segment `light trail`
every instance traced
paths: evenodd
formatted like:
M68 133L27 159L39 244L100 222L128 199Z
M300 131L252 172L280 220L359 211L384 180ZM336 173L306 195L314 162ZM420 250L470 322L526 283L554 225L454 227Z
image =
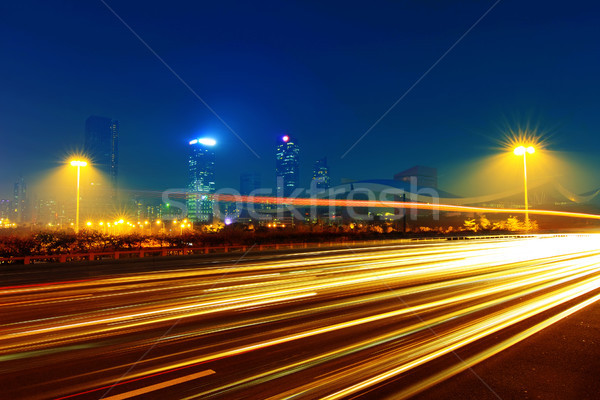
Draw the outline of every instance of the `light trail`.
M173 379L156 384L148 386L138 389L112 396L103 398L106 400L122 400L138 396L168 387L186 382L210 375L214 374L216 372L212 370L207 370L197 373L188 375L184 377Z
M291 206L308 207L312 206L329 207L366 207L385 208L408 209L417 209L437 211L471 212L480 213L523 214L527 213L535 215L544 215L564 217L592 219L600 219L600 215L595 214L572 212L566 212L553 210L531 209L527 211L523 209L464 206L447 204L440 204L436 202L428 203L375 200L320 199L316 198L301 198L257 196L249 196L218 194L213 195L216 201L229 202L240 202L264 204L275 204L281 207Z
M409 396L491 355L557 320L557 316L566 315L560 307L575 300L578 304L568 307L572 312L598 299L600 288L600 235L555 237L546 235L529 238L382 246L341 251L324 251L229 265L205 265L195 269L158 271L41 286L10 288L0 291L5 316L0 324L0 381L10 398L41 399L48 396L78 398L112 385L126 369L131 371L111 396L155 395L158 389L161 397L194 398L346 398L386 384L458 351L467 351L474 343L489 340L489 346L465 358L465 364L447 366L399 390L399 398ZM524 323L546 312L549 317L498 343L490 339L505 329ZM30 385L20 388L12 387L10 381L23 374L30 376ZM220 373L193 380L195 366ZM44 379L46 368L55 370L53 380ZM149 347L155 349L140 360Z

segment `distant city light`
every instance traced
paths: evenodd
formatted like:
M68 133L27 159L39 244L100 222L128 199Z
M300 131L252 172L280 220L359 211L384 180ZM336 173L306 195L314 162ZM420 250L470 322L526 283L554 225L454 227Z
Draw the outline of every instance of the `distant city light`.
M284 135L282 138L282 139L284 142L288 142L290 138L289 137L288 135Z
M189 142L190 145L197 144L202 144L206 146L215 146L217 141L211 138L197 138L199 139L195 139Z
M224 222L226 226L227 225L230 225L232 222L233 221L229 218L225 218Z

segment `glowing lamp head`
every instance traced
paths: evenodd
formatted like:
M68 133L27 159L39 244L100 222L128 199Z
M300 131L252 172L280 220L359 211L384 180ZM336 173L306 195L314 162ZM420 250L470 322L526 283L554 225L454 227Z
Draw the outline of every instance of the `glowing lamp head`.
M233 221L229 218L225 218L224 222L226 226L227 225L230 225L232 222Z
M526 150L524 146L520 146L514 149L514 154L518 156L521 156L525 154Z
M518 156L522 156L526 154L527 153L532 154L536 151L535 150L533 146L524 147L526 146L520 146L514 149L514 154Z
M74 160L70 162L71 167L72 166L76 166L83 167L87 166L87 162L86 161L78 160Z
M287 142L286 143L290 140L290 138L288 135L284 135L282 138L283 142Z
M211 138L197 138L199 139L195 139L189 142L190 145L199 144L201 144L205 146L209 146L211 147L216 145L216 140Z

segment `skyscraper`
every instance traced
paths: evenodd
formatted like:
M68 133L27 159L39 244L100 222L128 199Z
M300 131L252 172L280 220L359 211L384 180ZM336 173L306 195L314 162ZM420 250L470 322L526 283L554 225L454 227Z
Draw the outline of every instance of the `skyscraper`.
M20 223L28 222L27 213L28 212L27 207L28 203L27 198L27 187L23 177L20 177L18 181L14 185L14 196L12 206L13 204L13 220Z
M313 182L311 186L314 186L315 189L325 189L325 190L330 188L330 180L329 171L327 165L327 159L325 156L324 158L317 160L314 165L313 172L312 180Z
M288 135L284 135L279 138L276 155L276 160L277 196L282 196L287 197L291 195L294 190L299 186L299 149L295 139Z
M118 172L118 148L119 122L106 117L96 116L89 116L85 123L85 134L84 149L86 154L91 160L95 167L109 176L113 192L117 190Z
M199 138L189 142L190 147L188 163L189 173L188 195L187 198L188 218L192 221L206 223L211 222L213 217L213 201L212 194L215 190L215 153L213 149L216 144L216 140L209 138Z

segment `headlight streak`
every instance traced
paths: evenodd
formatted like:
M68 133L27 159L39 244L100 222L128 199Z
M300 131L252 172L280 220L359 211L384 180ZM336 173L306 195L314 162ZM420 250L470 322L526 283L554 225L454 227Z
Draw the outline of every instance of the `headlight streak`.
M156 340L145 332L167 326L176 320L188 321L157 345L174 350L152 355L141 361L126 379L142 379L157 373L165 373L165 379L176 381L171 371L200 364L203 368L218 371L214 379L203 380L194 394L188 392L188 398L209 397L225 398L270 387L272 381L286 382L277 396L298 397L343 398L382 384L406 372L538 314L600 289L600 244L599 235L555 237L545 235L519 240L485 240L474 242L431 243L424 246L380 246L352 254L339 250L316 252L307 260L304 253L291 258L249 262L238 266L203 265L199 270L173 270L51 285L0 289L7 318L0 325L0 368L5 374L27 369L26 363L16 363L24 357L38 365L50 365L59 358L74 360L77 354L111 354L117 356L145 351ZM54 381L74 392L112 383L129 362L81 372ZM273 360L254 371L229 373L210 364L266 357L291 350L289 359ZM414 393L463 368L464 364L441 371L402 393ZM468 366L514 343L512 338L465 359ZM315 374L306 385L296 380L295 375ZM21 318L29 307L35 307L37 318ZM556 320L552 315L539 329ZM327 343L323 350L311 343ZM336 344L337 336L349 339ZM109 338L102 342L89 342L101 338ZM35 386L52 385L41 381ZM218 278L226 270L229 276ZM523 338L527 331L514 337Z
M416 265L412 267L413 275L421 275L422 263L438 260L448 262L447 254L450 254L449 250L445 250L446 258L438 255L439 251L434 251L432 256L425 254L420 257L416 257L414 252L408 252L404 254L401 260L397 260L397 252L386 252L381 256L384 258L396 257L396 259L392 261L380 261L370 265L372 266L376 265L387 266L398 268L399 266L403 267L404 272L408 271L406 265L412 263ZM341 267L337 265L340 260L333 260L337 263L333 267L329 268L331 273L349 273L356 274L357 269L355 267L358 262L375 259L376 255L370 255L366 257L359 257L353 256L343 258L343 262L349 262L354 263L349 266L344 266L345 269L340 270ZM132 292L128 291L117 294L94 296L94 300L102 296L125 295L144 293L148 293L153 290L136 290ZM112 307L114 308L105 309L105 311L116 311L134 307L136 305L127 305L129 306ZM201 289L201 285L197 283L189 285L172 286L166 289L189 287L195 287ZM121 283L123 279L110 279L105 283L108 284ZM283 277L283 284L289 287L291 283L291 279ZM459 246L453 254L457 257L462 257L458 251L460 249L464 246ZM227 280L227 282L240 280L240 278L232 278ZM295 263L291 263L291 265L302 265L300 261ZM35 322L39 323L43 321L43 319L36 319ZM324 282L324 278L322 275L320 281ZM189 277L190 273L189 273L182 274ZM77 316L73 316L72 319L77 320ZM321 260L319 260L319 265L323 265ZM48 320L53 320L57 318L52 317ZM326 273L326 270L322 270L322 273ZM478 250L477 254L483 250ZM465 257L470 253L465 253ZM220 269L217 273L222 273ZM130 281L130 279L125 279L125 281ZM35 321L25 321L26 323ZM199 296L195 296L194 298L199 298ZM214 282L211 286L215 286ZM154 290L162 290L161 288ZM86 313L86 318L89 317ZM364 273L363 276L367 276ZM208 298L207 301L211 301ZM207 284L203 282L202 284Z
M408 370L416 367L430 360L449 353L475 341L551 308L596 289L600 288L600 280L595 276L582 288L578 285L565 293L560 293L545 299L530 303L522 310L517 309L512 312L506 313L469 327L468 331L459 331L450 335L446 338L438 339L439 344L437 349L399 367L393 368L382 373L327 396L322 397L323 400L331 400L343 398L398 375ZM349 371L344 371L342 378L346 379ZM314 381L310 388L314 388ZM328 383L332 382L330 377Z
M234 356L251 351L258 350L296 340L303 339L310 337L377 321L404 315L414 315L427 309L434 309L439 307L464 302L479 297L484 297L492 294L505 292L516 287L527 286L533 284L538 284L546 278L551 280L557 276L553 273L549 273L543 278L537 277L533 277L524 282L517 284L507 284L491 289L487 289L450 298L403 309L328 326L257 343L252 345L236 348L218 353L207 355L203 357L190 359L154 370L142 372L136 375L132 375L132 379L146 374L160 372L193 364L204 363L217 359ZM510 299L521 297L531 292L531 290L520 292L516 295L485 303L485 307L498 304ZM559 280L558 284L587 275L585 273L581 273L560 281ZM552 282L546 286L535 287L535 292L550 287L555 286L557 282ZM598 268L594 264L593 268L586 268L597 272ZM565 275L569 275L567 270Z
M399 399L408 398L452 376L457 374L474 365L498 353L503 350L528 338L555 323L592 304L600 300L600 294L597 295L578 304L554 316L549 318L518 334L514 335L498 344L491 347L468 358L461 363L445 369L430 377L395 394L393 399Z
M202 310L185 314L177 314L169 318L160 318L156 321L163 321L176 318L183 318L187 316L195 316L227 310L271 303L279 301L286 301L297 298L317 295L313 292L277 297L281 294L285 294L285 291L265 294L251 296L233 301L232 299L215 301L211 303L201 303L150 311L144 313L132 314L127 314L121 316L57 326L9 334L0 336L0 340L9 339L16 336L25 336L43 333L44 334L53 331L82 327L95 324L112 323L119 321L125 321L133 318L142 317L159 314L165 314L192 309L198 309ZM273 297L262 300L245 302L252 299L270 296ZM226 305L221 305L228 302L234 304ZM212 306L219 306L214 308L206 310Z
M307 368L309 364L319 364L334 356L338 357L370 347L381 344L382 341L395 340L411 332L428 329L449 319L467 315L473 312L485 309L523 296L559 285L588 275L590 270L599 271L595 262L591 267L585 268L584 272L569 276L558 281L552 280L552 274L548 274L549 283L542 285L538 283L544 280L540 277L532 280L537 286L489 301L464 308L449 314L445 314L432 320L427 320L381 337L372 338L368 341L344 348L307 360L303 360L292 365L286 366L274 371L269 371L257 376L223 387L219 387L213 391L201 393L189 398L203 398L215 392L219 392L256 379L264 379L267 375L272 375L269 380ZM312 391L316 385L314 381L307 385ZM600 282L595 278L590 281L597 283L594 289L600 286ZM298 387L289 392L301 395ZM506 287L501 287L494 291L501 292L506 292ZM408 308L407 312L416 314L418 310ZM345 378L349 374L346 370L341 376ZM455 300L459 302L465 301L466 297ZM524 282L522 286L529 286L531 282ZM331 380L331 376L324 381L328 384ZM515 309L519 310L524 307L520 306ZM483 293L480 297L484 297L487 293ZM578 295L588 292L584 291ZM399 370L399 373L406 370ZM200 360L203 362L208 360Z

